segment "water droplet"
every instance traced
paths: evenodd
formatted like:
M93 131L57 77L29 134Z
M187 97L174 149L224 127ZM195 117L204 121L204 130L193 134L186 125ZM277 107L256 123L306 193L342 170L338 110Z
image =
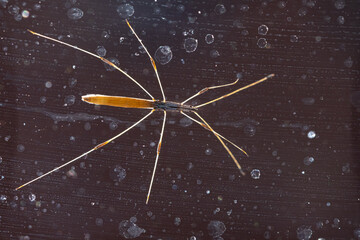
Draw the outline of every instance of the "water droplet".
M76 100L76 97L73 95L67 95L69 96L65 96L64 103L65 101L65 106L70 106L74 104Z
M212 192L209 190L207 190L206 193L208 195Z
M181 224L181 218L177 217L174 219L174 223L177 227L178 226Z
M76 87L75 86L77 83L77 79L72 77L70 79L69 77L68 84L70 88Z
M344 66L348 67L346 68L351 68L353 65L353 61L351 57L348 57L344 62Z
M114 57L110 57L106 60L108 60L112 63L117 66L121 65L120 64L118 59ZM104 63L105 69L108 71L114 71L115 69L114 67L106 63Z
M247 136L252 137L256 134L256 127L252 125L246 125L244 128L244 132Z
M34 202L36 199L36 195L32 193L30 193L28 197L31 202Z
M343 0L338 0L336 1L335 1L334 5L336 9L340 10L344 8L345 6L345 1Z
M305 157L303 161L304 161L304 164L308 166L312 163L314 162L314 158L312 157L306 156L308 157Z
M261 174L259 169L253 169L251 172L251 177L254 179L259 179Z
M220 54L217 50L213 49L215 50L211 50L210 53L210 57L212 58L216 58L220 56Z
M306 16L307 12L307 9L304 7L303 7L298 10L298 14L301 18L302 17Z
M118 127L118 123L116 122L110 122L109 127L111 130L116 130Z
M296 35L291 35L290 38L290 42L292 42L293 43L298 42L298 36Z
M96 218L95 223L97 226L103 226L103 224L104 222L102 218Z
M198 44L198 40L194 38L188 38L186 39L185 39L184 43L184 47L187 53L189 53L194 52L197 48Z
M48 81L45 83L45 87L47 88L51 88L52 86L52 82Z
M127 220L124 220L119 223L119 232L121 236L127 238L125 239L130 239L139 237L142 233L145 233L145 230L139 227L134 223L131 222Z
M128 18L134 14L134 7L130 4L122 4L117 7L117 11L120 17L125 19Z
M118 164L114 169L110 171L110 176L112 180L113 178L113 181L120 182L125 179L126 175L126 170L120 166Z
M84 14L84 13L81 9L77 8L72 8L68 10L67 13L68 18L72 20L78 20L82 18Z
M7 196L5 195L0 195L0 201L6 201L7 200Z
M17 145L17 151L20 152L24 152L25 150L25 146L21 144Z
M261 35L266 35L268 31L268 27L265 25L260 25L258 28L258 34Z
M215 7L214 11L217 15L221 15L225 13L226 11L226 9L224 5L222 4L217 4Z
M120 37L119 40L120 44L121 43L126 39L124 37Z
M205 150L205 154L209 156L210 155L211 155L213 151L211 151L213 150L209 148Z
M5 177L2 175L0 175L0 181L4 179Z
M314 139L316 137L316 133L313 131L309 131L307 135L308 138L310 139Z
M297 232L297 238L300 240L308 240L310 239L312 235L312 231L310 227L304 226L300 226L302 227L297 228L296 234Z
M24 18L28 18L30 14L31 13L27 10L23 10L22 13L22 17Z
M105 56L107 51L106 50L104 46L97 46L96 51L95 49L96 54L100 56L100 57L104 57Z
M208 234L214 238L219 237L226 231L226 228L224 223L220 221L210 221L210 222L207 227L208 233Z
M2 163L3 159L0 155L0 163Z
M205 37L205 42L208 44L212 44L214 41L214 35L212 34L207 34Z
M337 21L340 25L343 25L345 23L345 19L344 16L338 16Z
M267 45L267 40L264 38L259 38L257 42L258 47L263 48L265 48Z
M10 5L8 8L8 13L12 15L20 14L19 13L20 9L19 6L15 5Z
M155 59L162 65L164 65L170 62L173 56L171 49L169 46L160 46L156 51L154 55Z

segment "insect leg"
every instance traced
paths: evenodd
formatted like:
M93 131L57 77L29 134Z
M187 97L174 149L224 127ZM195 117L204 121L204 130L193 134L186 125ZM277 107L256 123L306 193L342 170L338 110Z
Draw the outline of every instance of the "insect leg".
M240 147L235 144L220 134L213 130L213 133L217 135L221 138L229 143L238 149L242 152L248 157L250 156L246 153L246 151L244 150ZM185 112L181 111L182 114L198 124L207 130L211 131L206 125L184 113Z
M154 166L151 180L147 196L146 203L147 205L148 203L151 192L152 187L155 174L157 166L159 156L162 143L162 140L165 126L166 118L166 111L164 111L164 116L162 128L160 136L160 139L157 148L157 153L155 162Z
M154 59L152 57L145 46L142 42L142 41L138 36L132 27L127 19L126 20L126 21L133 34L134 34L137 39L146 52L150 59L150 61L152 65L156 75L162 94L164 103L166 100L165 95L163 90L161 82L157 69Z
M239 79L235 79L237 80L235 81L234 82L222 85L207 87L201 90L197 93L187 99L180 104L183 104L187 102L195 97L200 95L206 92L211 89L213 89L225 87L233 85L237 83Z
M241 174L244 175L246 175L245 174L240 165L232 153L222 140L210 126L196 111L193 111L193 113L197 115L202 121L211 132L216 136L223 146L228 153L231 157L236 165L240 171Z
M194 108L199 108L209 104L220 100L230 96L236 93L251 87L258 84L275 76L274 74L271 74L259 80L245 86L238 89L234 91L224 95L218 98L212 100L208 102L195 106Z
M27 30L34 35L53 41L63 45L67 46L85 53L90 55L101 60L102 61L107 64L119 71L127 77L132 81L138 85L142 90L152 98L152 100L155 100L153 96L138 82L127 73L114 64L108 60L95 54L83 49L78 47L59 40L40 34L30 30Z
M102 147L103 147L109 143L122 135L137 125L144 120L153 113L154 110L152 110L152 111L138 121L128 128L122 132L115 136L104 142L99 144L93 148L88 151L69 161L57 167L52 170L47 172L36 178L22 185L15 189L17 190L44 177L52 173L53 172L58 170L70 164L92 152Z

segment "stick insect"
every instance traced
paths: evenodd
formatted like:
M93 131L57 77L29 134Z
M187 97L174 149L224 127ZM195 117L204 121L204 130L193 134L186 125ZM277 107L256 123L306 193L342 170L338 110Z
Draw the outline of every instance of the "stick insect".
M102 105L124 108L146 109L151 110L146 115L125 130L113 137L101 143L84 153L61 165L45 173L38 177L33 179L18 187L17 190L34 182L76 161L90 153L99 149L118 138L130 130L150 116L155 111L163 111L163 121L159 141L157 147L156 156L146 200L146 204L148 204L158 163L165 126L167 113L168 111L179 112L202 127L211 132L220 142L232 159L242 175L246 175L241 166L233 154L224 141L230 144L247 156L249 155L241 148L214 130L204 119L198 112L200 108L228 97L241 91L263 82L270 78L274 77L274 73L252 83L237 89L229 93L199 105L193 106L186 103L196 97L203 94L209 90L231 86L237 83L239 79L231 83L215 86L207 87L180 103L178 102L167 101L163 89L157 68L154 60L140 38L130 24L127 19L126 22L131 31L143 48L148 56L155 73L162 95L162 100L155 99L142 85L123 70L108 60L88 51L62 41L28 30L32 34L72 48L99 59L103 62L116 69L140 87L151 99L147 99L119 96L114 96L94 94L90 94L82 96L83 101L91 104ZM189 113L196 115L192 118Z

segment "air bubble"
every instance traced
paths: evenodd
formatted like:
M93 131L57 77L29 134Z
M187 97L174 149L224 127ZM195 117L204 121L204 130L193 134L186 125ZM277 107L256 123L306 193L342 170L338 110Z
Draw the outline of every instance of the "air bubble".
M306 156L308 157L305 157L303 161L304 161L304 164L308 166L312 163L314 162L314 158L312 157Z
M215 7L214 11L217 15L221 15L225 13L226 11L226 9L224 5L222 4L217 4Z
M169 46L160 46L156 51L154 55L155 59L162 65L164 65L170 62L173 56L171 49Z
M298 36L296 35L291 35L290 38L290 42L292 42L293 43L298 42Z
M265 25L260 25L258 28L258 34L261 35L266 35L268 31L268 27Z
M25 146L21 144L17 145L17 151L20 152L24 152L25 150Z
M118 6L117 11L120 17L125 19L128 18L134 14L134 7L130 4L122 4Z
M207 34L205 37L205 42L208 44L212 44L214 41L214 35L212 34Z
M45 83L45 87L47 88L51 88L52 86L52 82L48 81Z
M84 14L84 13L81 9L77 8L72 8L68 10L67 13L68 18L72 20L78 20L82 18Z
M104 57L105 56L107 51L106 50L104 46L97 46L96 51L95 49L96 54L100 56L100 57Z
M309 131L307 135L308 138L310 139L314 139L316 137L316 133L313 131Z
M257 43L258 47L263 48L265 48L267 45L267 40L264 38L259 38Z
M67 95L69 96L65 96L64 103L65 101L65 106L70 106L74 104L76 100L76 97L73 95Z
M250 172L252 173L250 174L253 179L259 179L261 174L259 169L254 169Z
M184 47L187 53L189 53L194 52L197 48L198 44L198 40L194 38L188 38L186 39L185 39L184 43Z
M24 18L28 18L30 14L31 13L27 10L23 10L22 13L22 17Z
M34 202L36 199L36 195L32 193L31 194L30 193L28 197L31 202Z

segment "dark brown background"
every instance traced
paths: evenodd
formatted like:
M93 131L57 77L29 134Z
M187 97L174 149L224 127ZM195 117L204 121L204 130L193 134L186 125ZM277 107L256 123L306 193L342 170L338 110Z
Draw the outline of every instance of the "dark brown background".
M97 107L81 102L81 96L90 93L139 97L147 97L140 89L120 73L107 71L101 62L90 56L31 35L27 28L65 41L94 52L97 46L104 46L107 51L106 57L116 57L123 68L159 99L161 94L147 57L139 49L139 44L115 9L124 1L40 1L41 9L34 10L35 1L10 1L0 6L0 78L0 172L0 239L123 239L118 223L136 216L136 226L146 230L138 239L212 239L208 226L211 221L221 221L227 229L220 239L304 239L304 233L312 231L311 239L359 239L359 119L360 101L359 78L359 1L179 1L128 1L136 10L130 21L152 54L162 45L170 45L174 56L169 64L157 65L168 100L182 101L204 87L232 82L240 72L242 77L237 86L245 85L274 72L276 77L260 85L201 109L200 113L214 128L249 152L249 159L234 149L235 154L248 174L241 178L233 162L213 135L178 114L169 114L157 172L149 205L145 205L146 193L151 176L162 119L162 113L156 113L141 125L103 149L73 164L77 178L66 176L71 167L67 167L19 191L14 188L82 153L118 133L145 115L145 111ZM269 29L266 38L269 44L267 48L258 48L258 27L264 23ZM15 5L30 11L30 17L16 21L8 10ZM196 52L186 53L182 42L188 37L198 38L199 44ZM222 95L231 89L218 89L200 97L192 103L201 103ZM80 21L67 18L67 10L76 6L85 12ZM126 171L126 178L115 183L112 171L119 165ZM214 10L217 4L224 4L226 12L218 16ZM261 177L257 180L250 177L251 169L260 169ZM204 37L209 33L215 36L214 44L206 44ZM75 104L63 106L70 95L75 96ZM304 164L305 157L314 157L314 162L308 166ZM309 130L317 133L314 139L307 138ZM210 53L216 49L221 56L213 58ZM190 29L194 34L184 36ZM37 198L31 202L31 193ZM51 88L44 86L49 80ZM78 81L73 87L72 78ZM110 37L104 37L104 30Z

